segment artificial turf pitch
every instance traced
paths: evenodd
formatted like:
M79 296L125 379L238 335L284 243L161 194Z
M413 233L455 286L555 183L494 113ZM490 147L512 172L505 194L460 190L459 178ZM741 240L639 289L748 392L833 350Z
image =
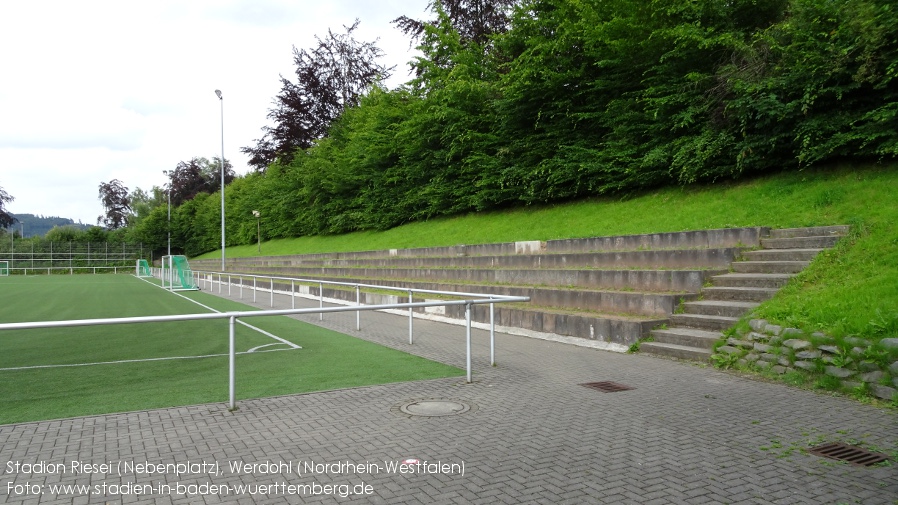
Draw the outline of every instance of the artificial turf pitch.
M0 424L228 401L228 319L23 330L0 330ZM242 325L236 325L236 358L236 398L242 399L462 375L461 370L289 318L280 316L247 318L248 323L302 347L298 350ZM0 323L207 313L207 309L145 281L129 275L78 275L70 276L20 276L0 277ZM180 293L219 311L256 310L246 306L199 292ZM263 346L258 352L245 352Z

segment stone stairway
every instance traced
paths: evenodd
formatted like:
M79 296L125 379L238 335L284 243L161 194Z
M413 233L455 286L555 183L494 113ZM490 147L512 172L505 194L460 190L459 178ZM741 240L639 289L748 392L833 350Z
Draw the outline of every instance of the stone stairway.
M723 331L735 325L741 317L771 297L793 277L807 266L814 257L825 249L833 246L840 237L848 233L848 226L819 227L771 230L769 236L760 240L760 249L744 252L739 260L732 263L731 272L710 277L710 286L701 289L701 299L682 303L676 312L671 315L667 327L650 331L654 341L641 343L640 352L686 359L705 361L710 357L714 345L721 337Z

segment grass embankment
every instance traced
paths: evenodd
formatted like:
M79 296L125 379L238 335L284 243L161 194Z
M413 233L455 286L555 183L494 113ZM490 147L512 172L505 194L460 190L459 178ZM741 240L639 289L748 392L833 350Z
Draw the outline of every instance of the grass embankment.
M528 240L540 240L750 226L779 228L839 224L854 225L852 236L838 247L822 256L794 282L756 312L757 316L810 331L879 336L898 333L898 182L898 162L885 165L841 166L784 173L733 182L657 189L621 198L597 198L567 203L479 213L410 224L381 232L361 232L343 235L304 237L263 242L262 255L278 255L441 246ZM228 257L258 256L255 244L228 248ZM199 258L217 258L221 253L213 251Z
M228 325L225 319L206 321L155 323L0 331L4 351L0 355L0 424L228 401ZM252 398L462 375L462 370L286 317L249 317L246 322L303 347L293 350L264 335L238 324L235 329L237 352L244 352L236 357L236 393L238 399ZM209 312L194 303L127 275L77 275L73 276L20 276L0 278L0 323L32 321L201 313ZM189 292L184 295L220 311L253 310L247 306L200 292ZM250 349L273 345L276 352L245 352Z

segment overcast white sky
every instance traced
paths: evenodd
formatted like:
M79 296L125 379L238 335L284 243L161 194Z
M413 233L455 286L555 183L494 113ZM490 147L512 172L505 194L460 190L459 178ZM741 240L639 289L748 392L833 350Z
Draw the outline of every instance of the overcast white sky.
M223 90L224 154L241 174L250 170L239 148L252 145L260 137L271 102L280 89L279 75L295 79L292 47L308 48L331 27L336 33L359 17L361 22L355 38L371 42L378 37L386 66L396 65L391 88L408 80L407 62L414 57L407 38L389 22L396 17L430 18L425 0L146 0L141 2L117 0L32 0L0 2L0 186L16 199L7 205L9 212L59 216L94 225L103 209L98 198L98 184L119 178L130 190L164 185L164 172L195 156L211 157L222 155L222 113L214 89Z

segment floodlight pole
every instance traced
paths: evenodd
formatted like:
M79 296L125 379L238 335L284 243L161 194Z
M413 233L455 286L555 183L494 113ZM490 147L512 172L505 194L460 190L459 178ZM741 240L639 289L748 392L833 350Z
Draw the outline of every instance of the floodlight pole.
M215 92L220 101L221 107L221 142L222 146L221 167L221 271L225 272L225 176L224 141L223 118L223 99L222 92L216 88Z

